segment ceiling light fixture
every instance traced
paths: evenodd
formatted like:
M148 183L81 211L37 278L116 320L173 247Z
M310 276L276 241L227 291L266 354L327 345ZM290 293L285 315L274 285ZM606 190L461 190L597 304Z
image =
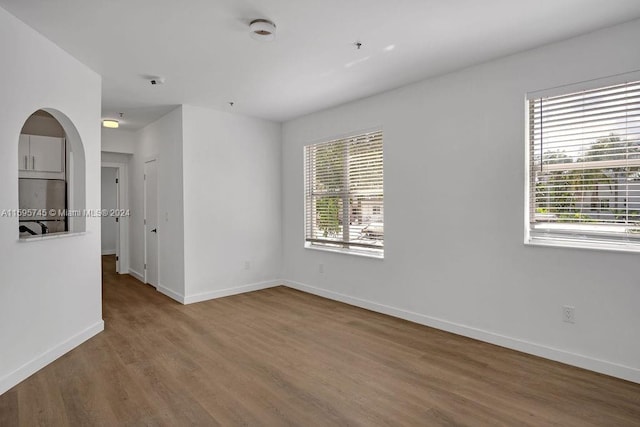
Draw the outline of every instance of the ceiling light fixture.
M268 41L272 41L275 37L276 27L274 23L268 20L264 19L256 19L251 21L249 26L251 33L251 37L256 40Z
M116 120L112 120L108 119L110 120L103 120L102 123L103 127L108 128L114 128L114 129L119 127L119 122Z

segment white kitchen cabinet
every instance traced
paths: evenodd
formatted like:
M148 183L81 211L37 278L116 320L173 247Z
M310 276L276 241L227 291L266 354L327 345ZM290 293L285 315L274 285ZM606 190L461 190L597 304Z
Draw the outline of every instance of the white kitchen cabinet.
M21 134L19 138L19 170L21 171L28 170L29 164L30 151L29 142L29 135Z
M20 177L27 178L64 178L65 166L65 142L64 138L21 134L19 142L19 163Z

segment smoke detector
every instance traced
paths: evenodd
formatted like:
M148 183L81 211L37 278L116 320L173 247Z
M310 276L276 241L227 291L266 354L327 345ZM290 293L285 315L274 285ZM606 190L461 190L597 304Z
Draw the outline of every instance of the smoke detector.
M272 41L275 37L276 27L274 23L268 20L264 19L256 19L251 21L249 26L252 38L256 40L268 41Z
M150 84L153 85L161 85L165 83L165 78L163 77L157 76L159 77L151 77L149 80Z

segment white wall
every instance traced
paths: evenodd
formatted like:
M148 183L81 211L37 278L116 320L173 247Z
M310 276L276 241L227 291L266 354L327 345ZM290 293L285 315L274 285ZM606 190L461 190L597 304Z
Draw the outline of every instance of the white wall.
M136 140L136 132L118 128L119 129L102 128L101 130L101 150L104 152L109 152L127 154L133 154L135 150Z
M137 133L133 142L134 154L130 162L131 198L131 272L140 278L144 273L143 177L145 160L157 157L159 177L159 290L180 301L189 303L273 285L281 267L281 196L280 192L281 124L203 108L183 105Z
M640 69L640 21L634 22L466 69L285 123L283 129L283 235L284 255L283 276L299 288L460 333L640 382L640 343L636 331L640 321L640 265L636 254L523 246L525 92L532 91ZM385 260L378 260L303 249L303 144L378 126L384 128L385 172ZM576 324L561 322L561 305L575 305ZM324 263L324 274L319 274L319 264Z
M98 218L86 218L86 234L28 242L18 242L18 220L14 217L0 217L0 394L38 369L101 330L100 239L100 222ZM18 137L25 120L35 111L42 108L52 108L65 114L73 123L83 143L86 163L86 207L95 209L100 207L100 136L101 81L100 77L39 34L0 8L0 56L2 60L2 78L0 82L0 180L0 209L16 209L18 205Z
M158 175L158 216L159 286L175 294L184 295L184 285L183 179L182 160L182 107L178 107L155 122L138 131L135 137L133 156L130 163L130 196L131 206L130 229L130 268L133 274L139 277L144 275L144 162L153 158L157 159Z
M278 275L281 265L281 124L204 108L184 105L183 109L184 155L184 241L186 300L192 302L270 285Z
M109 167L101 167L101 209L113 210L117 209L117 187L116 183L117 175L117 169ZM117 235L118 229L115 216L103 216L101 219L101 249L103 255L107 255L116 254Z

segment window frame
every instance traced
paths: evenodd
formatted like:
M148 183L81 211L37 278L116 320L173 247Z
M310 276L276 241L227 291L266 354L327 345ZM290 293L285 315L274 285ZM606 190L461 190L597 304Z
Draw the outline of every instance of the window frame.
M384 247L384 243L379 247L367 247L363 245L359 247L356 245L339 247L345 242L337 241L334 246L330 243L315 242L308 240L307 231L308 222L307 201L309 184L308 182L309 174L307 170L307 148L313 146L357 138L367 134L376 133L380 133L382 141L382 153L383 165L382 169L383 177L382 190L384 196L384 132L382 125L374 128L365 129L325 138L306 143L303 147L303 226L303 248L308 249L329 252L383 260L385 251ZM376 204L381 208L381 212L384 212L384 197L383 195L382 204ZM381 214L384 219L384 213ZM348 197L348 191L346 197Z
M640 238L633 238L617 235L595 232L586 225L575 225L554 231L553 227L536 231L531 228L531 181L532 177L531 162L532 150L529 104L530 100L571 94L576 92L593 90L636 81L640 81L640 71L627 72L610 76L526 93L523 101L524 109L525 147L524 166L525 173L524 188L524 244L532 246L543 246L623 252L640 252ZM568 230L574 228L574 233Z

